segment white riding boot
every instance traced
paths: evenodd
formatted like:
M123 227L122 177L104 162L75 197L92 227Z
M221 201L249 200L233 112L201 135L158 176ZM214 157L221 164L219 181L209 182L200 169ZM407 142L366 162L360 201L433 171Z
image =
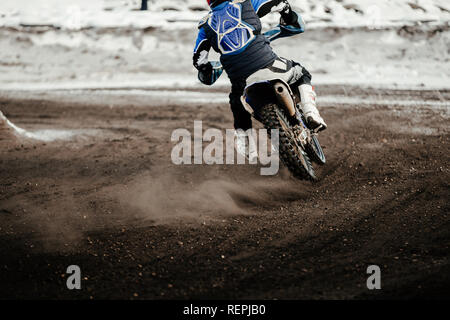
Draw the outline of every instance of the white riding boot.
M327 127L326 123L320 115L318 110L316 106L316 98L317 96L312 86L308 84L299 85L299 89L301 97L301 104L302 110L304 114L309 127L312 129L319 131L325 130Z
M251 164L256 162L258 158L258 154L256 144L253 137L251 128L246 131L238 128L235 132L235 148L238 153L243 156L247 158Z

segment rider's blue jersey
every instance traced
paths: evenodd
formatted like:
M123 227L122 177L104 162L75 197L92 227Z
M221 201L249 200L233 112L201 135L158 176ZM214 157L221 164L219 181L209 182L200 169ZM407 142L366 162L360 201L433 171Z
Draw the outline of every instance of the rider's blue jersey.
M226 1L217 6L213 7L210 13L199 23L199 31L194 52L204 49L209 50L210 46L216 51L221 54L221 62L230 79L246 78L258 70L270 65L275 60L276 56L269 44L270 42L261 33L262 28L258 13L262 6L270 2L281 2L270 0L234 0L232 1Z
M249 31L253 31L253 28L242 20L240 14L240 6L236 6L239 2L231 4L222 3L219 7L213 8L214 15L209 15L201 21L199 27L206 23L210 23L216 33L223 36L225 32L226 34L225 38L221 42L225 43L225 50L220 51L225 54L238 51L246 47L246 41L253 38ZM196 51L201 43L207 40L206 33L203 28L200 29L194 50ZM256 13L258 12L262 5L273 1L271 0L250 0Z

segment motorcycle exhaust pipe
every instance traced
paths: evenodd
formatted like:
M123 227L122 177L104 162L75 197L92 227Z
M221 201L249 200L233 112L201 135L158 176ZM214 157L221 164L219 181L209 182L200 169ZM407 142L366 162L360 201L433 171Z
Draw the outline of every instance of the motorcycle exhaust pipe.
M288 112L289 112L290 116L294 116L296 115L296 111L293 98L292 97L289 91L289 90L285 84L281 82L277 82L274 84L274 88L277 99L280 104L285 107Z

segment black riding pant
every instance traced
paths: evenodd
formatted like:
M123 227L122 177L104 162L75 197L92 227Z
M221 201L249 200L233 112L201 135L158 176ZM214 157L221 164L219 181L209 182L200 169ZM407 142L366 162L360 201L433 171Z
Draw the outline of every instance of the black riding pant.
M246 84L246 79L240 78L242 79L233 79L231 82L232 86L230 95L229 95L231 111L232 111L234 118L234 128L246 130L252 128L252 122L251 115L247 112L242 104L241 100L241 96L243 95ZM311 84L312 75L302 66L302 75L296 83L299 86L303 84Z

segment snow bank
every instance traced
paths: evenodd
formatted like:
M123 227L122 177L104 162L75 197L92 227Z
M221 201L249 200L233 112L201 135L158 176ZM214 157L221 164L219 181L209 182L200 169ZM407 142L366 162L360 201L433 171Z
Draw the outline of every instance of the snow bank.
M85 28L106 28L117 27L140 28L156 28L160 27L176 29L192 28L207 12L206 0L149 0L149 11L139 11L140 0L74 0L70 1L52 0L1 0L0 5L0 27L46 26L74 30ZM446 0L319 0L312 1L306 0L289 0L295 9L302 13L310 28L333 26L346 28L363 26L376 28L390 26L408 25L420 23L448 24L450 20L450 2ZM277 23L276 15L271 15L264 20L269 23Z
M326 0L319 1L294 0L291 2L302 12L305 19L316 26L325 26L329 25L341 27L348 27L361 26L378 28L379 27L407 25L426 22L433 22L437 24L444 24L448 23L450 16L450 6L448 1L444 0L351 0L332 1Z
M97 130L67 130L47 129L30 132L17 126L4 116L4 115L0 110L0 131L1 135L4 140L14 141L19 138L24 138L42 141L47 142L51 142L57 140L69 140L76 136L83 135L93 135L97 134Z
M51 88L165 88L200 87L195 70L192 65L192 51L197 31L197 22L209 11L205 0L149 0L149 11L139 11L140 0L0 0L0 90ZM290 0L291 4L303 15L307 23L307 32L297 37L277 41L273 46L277 54L301 62L313 75L314 83L368 85L423 88L449 88L450 74L448 55L444 54L450 46L450 1L443 0ZM263 19L265 30L270 24L277 23L278 15L272 14ZM215 86L229 86L225 74ZM217 54L211 53L210 60L218 60ZM369 30L355 27L367 27Z

